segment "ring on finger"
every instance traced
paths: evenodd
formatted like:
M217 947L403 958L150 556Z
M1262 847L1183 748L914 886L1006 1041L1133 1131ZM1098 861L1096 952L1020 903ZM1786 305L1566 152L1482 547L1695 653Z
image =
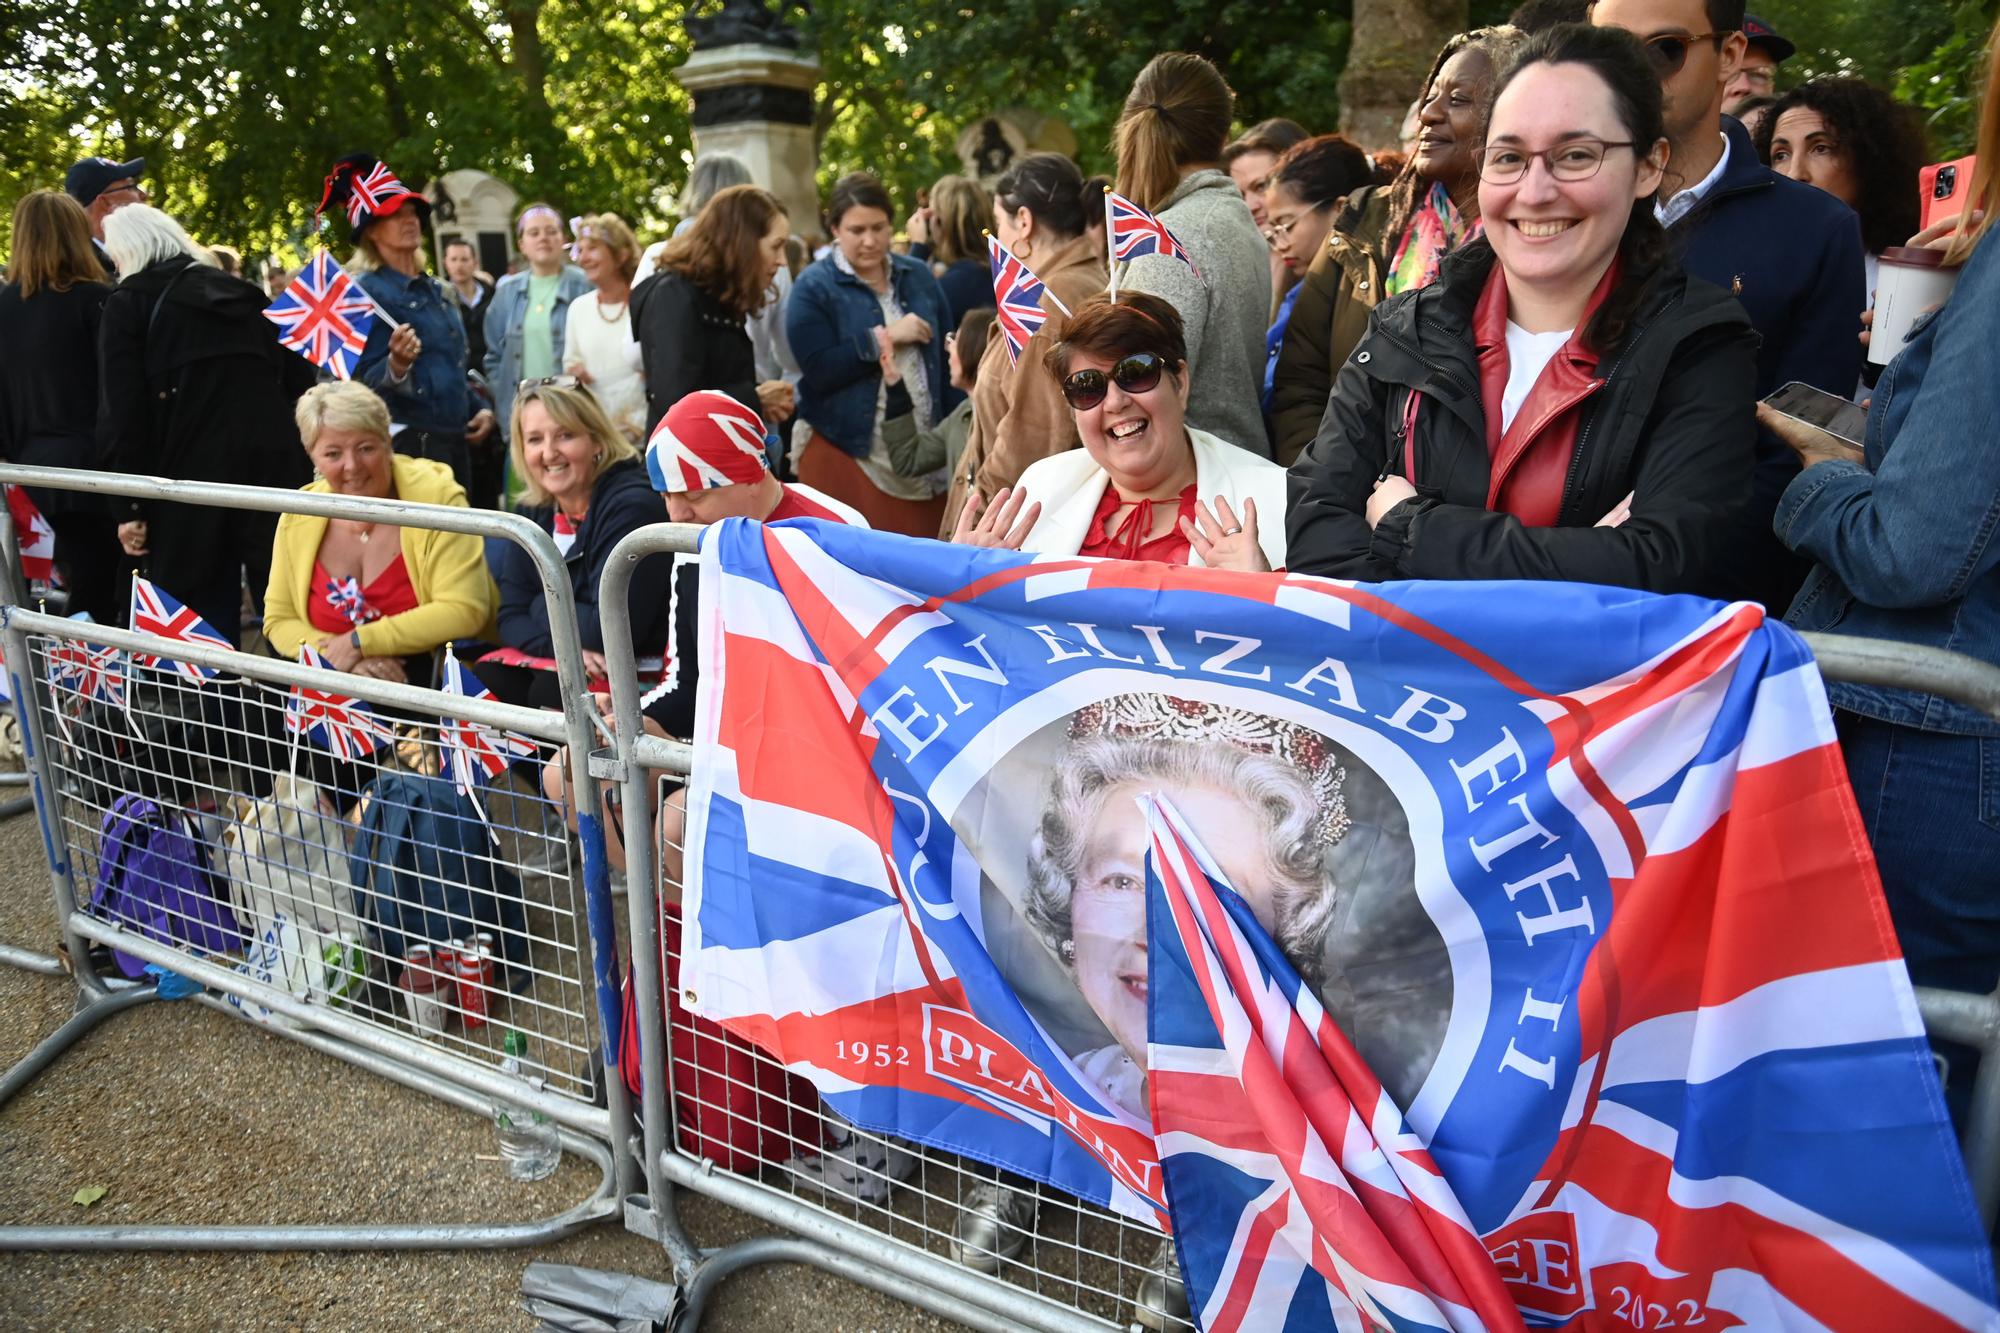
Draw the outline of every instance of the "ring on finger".
M1240 534L1244 529L1240 526L1235 526L1224 529L1222 535L1225 537L1231 537Z

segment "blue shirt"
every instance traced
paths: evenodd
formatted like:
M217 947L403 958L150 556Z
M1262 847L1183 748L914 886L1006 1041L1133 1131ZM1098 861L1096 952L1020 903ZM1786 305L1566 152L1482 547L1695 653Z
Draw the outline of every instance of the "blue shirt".
M393 329L378 316L353 377L376 391L387 403L393 421L400 425L445 435L462 435L475 411L467 383L467 343L461 316L447 298L441 283L428 275L407 276L387 268L359 274L356 281L397 321L411 326L423 347L401 384L391 381L387 346Z

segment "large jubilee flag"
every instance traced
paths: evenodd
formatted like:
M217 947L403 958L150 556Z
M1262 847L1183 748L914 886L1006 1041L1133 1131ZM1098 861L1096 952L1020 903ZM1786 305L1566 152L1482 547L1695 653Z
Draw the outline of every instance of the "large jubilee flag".
M702 557L702 693L690 814L684 1005L770 1051L852 1122L998 1164L1176 1232L1196 1310L1217 1327L1884 1329L1995 1328L1994 1275L1809 652L1757 607L1571 585L1381 584L971 550L816 524L727 521L706 534ZM1188 855L1171 881L1148 803L1174 811ZM1148 929L1148 876L1182 904L1173 942ZM1198 1099L1257 1113L1203 1123Z

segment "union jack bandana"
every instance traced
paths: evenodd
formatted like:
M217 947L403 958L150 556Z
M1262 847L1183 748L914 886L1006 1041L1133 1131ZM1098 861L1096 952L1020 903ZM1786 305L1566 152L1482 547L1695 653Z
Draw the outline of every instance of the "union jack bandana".
M559 553L566 557L574 546L579 527L558 507L554 515L553 538Z

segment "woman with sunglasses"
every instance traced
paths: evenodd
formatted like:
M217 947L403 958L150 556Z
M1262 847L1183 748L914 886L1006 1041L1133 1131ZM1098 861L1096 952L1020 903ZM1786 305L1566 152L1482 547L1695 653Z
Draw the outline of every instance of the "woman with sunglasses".
M940 536L950 538L971 496L986 501L1014 485L1027 467L1044 457L1074 449L1078 442L1073 419L1056 379L1043 368L1042 357L1062 336L1067 323L1066 310L1074 311L1108 283L1101 233L1090 235L1088 221L1104 216L1103 189L1086 209L1084 181L1074 162L1056 153L1035 153L1020 159L996 181L992 212L993 237L1040 278L1047 292L1041 304L1046 320L1015 357L1002 336L989 339L975 377L973 420L964 445L952 467L952 482Z
M515 396L510 428L512 468L526 483L520 512L550 532L568 571L586 670L594 683L606 675L597 589L613 546L633 530L661 520L660 508L635 444L609 417L590 392L569 375L523 381ZM495 573L499 588L499 649L482 657L471 669L496 697L508 702L543 708L561 707L549 606L539 573L522 548L510 543L501 548ZM635 650L642 663L659 658L668 633L670 559L642 560L633 578L628 603Z
M1433 282L1444 255L1479 232L1478 173L1473 161L1495 75L1524 39L1518 29L1503 27L1479 29L1453 37L1438 54L1418 105L1419 137L1407 164L1389 187L1356 189L1337 213L1326 243L1317 249L1303 278L1271 382L1270 410L1277 462L1289 465L1314 438L1336 376L1366 329L1371 310L1386 297Z
M1274 569L1285 565L1284 472L1274 464L1185 422L1191 380L1181 318L1170 302L1148 293L1121 293L1115 303L1102 294L1081 307L1043 361L1071 408L1083 447L1044 459L1027 469L1016 487L1000 492L983 515L976 495L961 515L953 539L967 545L1250 570Z
M1728 294L1675 268L1652 204L1667 160L1658 80L1640 44L1619 30L1563 26L1530 40L1497 92L1479 165L1484 236L1446 259L1436 284L1386 301L1341 373L1316 442L1292 469L1288 521L1293 569L1349 579L1550 579L1718 595L1750 534L1747 510L1754 450L1755 337L1741 308Z

